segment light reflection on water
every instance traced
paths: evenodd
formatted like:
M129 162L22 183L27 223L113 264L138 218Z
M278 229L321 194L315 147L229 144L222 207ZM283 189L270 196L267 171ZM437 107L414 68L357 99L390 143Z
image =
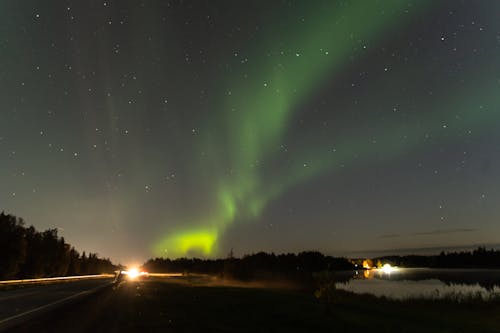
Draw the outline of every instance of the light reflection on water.
M356 293L364 293L396 299L421 298L430 298L434 299L447 298L458 300L465 299L471 297L480 297L485 300L500 297L500 270L453 270L423 269L399 269L389 274L385 273L380 270L359 271L344 282L340 282L336 284L337 288L342 289Z

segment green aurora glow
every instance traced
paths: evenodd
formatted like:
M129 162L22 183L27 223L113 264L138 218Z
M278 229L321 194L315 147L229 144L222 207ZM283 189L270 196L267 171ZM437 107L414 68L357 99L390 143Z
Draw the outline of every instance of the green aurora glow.
M261 250L278 253L313 250L333 255L350 255L358 251L499 244L500 154L498 150L500 135L500 68L499 1L362 0L212 1L54 1L50 6L38 0L0 2L3 26L0 32L2 110L0 114L0 195L1 209L21 217L38 229L58 228L66 239L78 249L95 252L123 263L140 262L154 255L163 257L222 256L232 248L237 256Z
M395 0L384 3L383 9L379 3L358 1L349 5L330 4L325 8L314 8L314 12L309 14L304 21L313 23L306 28L302 27L287 35L291 40L271 40L263 44L270 49L269 56L256 66L259 70L251 76L256 79L246 80L240 75L231 78L225 85L233 88L228 90L222 112L227 131L226 142L219 141L214 143L211 137L203 138L200 151L206 150L207 146L228 144L230 172L224 175L219 175L214 197L217 198L213 212L188 223L189 227L171 231L153 246L154 255L183 256L199 252L205 256L217 254L217 239L236 218L256 219L269 202L290 187L331 168L340 157L324 159L323 154L313 154L306 159L318 162L306 167L300 166L283 174L277 179L265 182L258 166L265 163L279 145L287 129L287 122L299 103L308 97L323 80L349 64L352 51L362 41L370 42L379 38L389 29L400 25L403 18L400 13L406 9L404 2ZM221 168L217 161L224 161L225 157L216 155L212 163L215 169ZM288 45L287 51L283 53L281 47L275 46ZM424 1L419 6L424 8Z

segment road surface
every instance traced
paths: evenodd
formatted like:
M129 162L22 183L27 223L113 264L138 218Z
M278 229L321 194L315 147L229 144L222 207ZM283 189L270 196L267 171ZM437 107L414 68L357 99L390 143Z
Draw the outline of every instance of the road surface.
M60 281L42 284L33 285L29 284L10 290L4 290L0 291L0 329L9 322L15 320L19 321L23 316L27 317L31 317L37 312L42 312L49 309L57 304L69 301L85 294L93 291L102 286L108 285L112 282L112 278L108 277L98 278L74 279L66 281Z

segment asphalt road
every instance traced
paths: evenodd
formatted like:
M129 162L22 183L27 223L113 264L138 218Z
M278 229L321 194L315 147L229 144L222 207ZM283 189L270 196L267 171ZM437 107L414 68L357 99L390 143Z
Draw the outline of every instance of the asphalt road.
M6 290L0 291L0 329L2 323L9 319L34 310L39 309L82 293L87 292L104 285L108 284L113 280L110 278L100 278L98 279L89 279L68 281L39 285L25 286L11 290Z

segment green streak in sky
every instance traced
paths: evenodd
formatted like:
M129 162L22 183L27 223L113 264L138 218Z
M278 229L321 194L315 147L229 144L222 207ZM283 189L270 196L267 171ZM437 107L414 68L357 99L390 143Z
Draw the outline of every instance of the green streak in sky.
M300 104L319 87L324 80L350 64L353 50L361 47L360 41L370 44L387 34L390 28L403 23L409 14L405 13L406 5L403 1L393 0L384 2L368 1L357 1L342 5L329 2L322 7L313 7L313 12L304 14L305 19L303 24L292 23L294 28L274 36L271 30L269 41L265 41L254 57L250 57L252 71L248 76L234 75L225 82L227 89L223 111L224 123L212 124L217 129L226 128L225 142L214 142L213 138L204 138L201 147L225 145L227 156L215 156L210 163L214 169L216 184L214 208L205 216L188 223L186 229L175 230L154 245L155 254L175 257L194 254L209 256L217 254L217 242L227 227L237 219L257 219L270 201L278 196L291 186L335 167L335 162L341 160L338 156L320 160L321 152L307 151L304 156L310 155L311 165L306 167L300 164L287 170L270 181L265 179L260 168L278 150L288 127L289 118ZM345 144L344 160L348 159L348 150L366 148L365 142L350 142ZM219 169L229 170L223 175ZM418 2L418 7L424 7L422 2Z
M213 230L198 228L194 230L186 230L183 232L175 234L165 239L157 245L155 250L160 254L166 256L175 256L184 255L192 251L205 256L209 256L214 252L218 235L217 230ZM167 248L173 249L169 252Z

